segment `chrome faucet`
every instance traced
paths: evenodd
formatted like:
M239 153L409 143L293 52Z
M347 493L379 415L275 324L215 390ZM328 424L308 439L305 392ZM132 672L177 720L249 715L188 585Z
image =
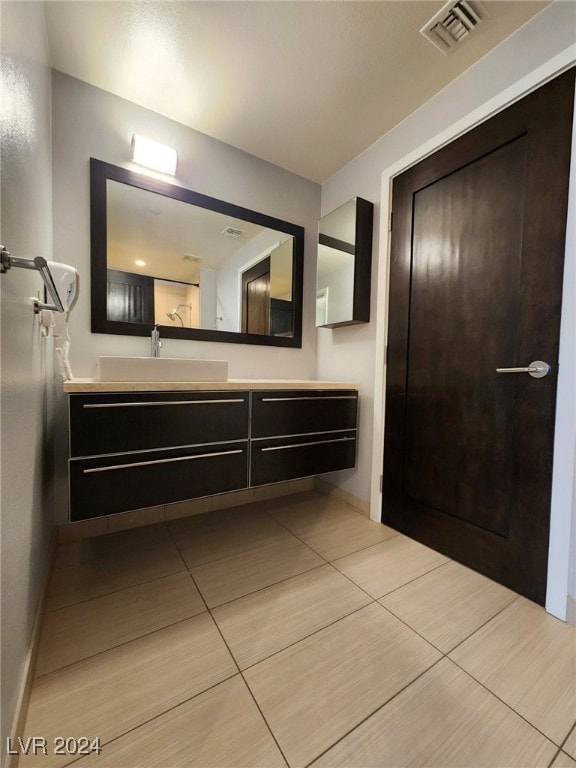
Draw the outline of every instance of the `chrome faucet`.
M160 358L160 350L162 346L160 339L160 333L155 325L151 333L151 356L155 358Z

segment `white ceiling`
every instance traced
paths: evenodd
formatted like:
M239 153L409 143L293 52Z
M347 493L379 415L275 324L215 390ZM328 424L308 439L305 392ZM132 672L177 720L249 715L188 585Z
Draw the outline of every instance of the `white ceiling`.
M323 182L546 6L550 2L483 0L489 15L459 48L446 57L421 36L418 30L444 5L436 0L267 0L128 2L71 0L67 2L46 0L46 13L49 44L54 68L127 99L312 180Z

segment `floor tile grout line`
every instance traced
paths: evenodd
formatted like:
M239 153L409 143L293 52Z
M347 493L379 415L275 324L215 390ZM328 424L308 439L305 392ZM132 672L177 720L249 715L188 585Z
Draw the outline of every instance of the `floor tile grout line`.
M564 751L567 754L569 754L564 748L569 738L572 734L574 732L576 732L576 721L575 721L571 728L568 731L565 737L560 746L560 751Z
M481 681L478 679L448 655L444 658L446 658L480 686L508 708L509 710L513 712L555 747L559 750L562 750L552 738L548 736L537 726L529 720L521 713L516 710L512 705L508 703Z
M115 531L109 531L103 534L96 535L83 538L68 542L58 542L57 549L59 551L64 548L82 544L83 542L92 541L102 542L106 537L119 537L126 534L126 538L138 531L147 531L150 536L149 529L156 528L162 528L167 530L167 525L165 521L159 521L159 522L125 528ZM93 562L96 560L102 559L102 555L96 556L88 556L79 560L78 562L67 565L58 565L58 552L55 561L55 571L63 570L74 565L85 564ZM139 544L143 547L149 546L150 540L145 540ZM158 540L154 539L152 543L156 544ZM107 516L114 517L114 514Z
M194 568L200 568L206 566L212 565L215 563L221 562L230 558L247 554L277 543L288 540L289 536L281 536L283 537L274 538L256 546L253 546L245 550L240 551L204 562L191 565L186 564L187 569L190 570Z
M39 675L34 675L34 681L43 679L51 675L56 674L77 664L84 663L109 651L114 650L130 643L164 630L189 620L206 611L199 611L157 628L150 631L146 631L135 637L115 644L96 652L61 666ZM45 612L44 616L53 615L59 611L74 608L80 605L84 605L98 599L152 583L159 580L180 574L189 574L186 568L178 571L135 584L78 602ZM176 550L180 556L180 553L176 546ZM175 546L174 541L170 542Z
M289 762L273 730L259 704L242 671L240 669L240 674L245 685L256 707L269 731L271 736L287 766L290 766Z
M408 585L413 583L419 579L448 564L449 561L446 562L434 567L429 570L422 573L398 587L377 597L370 595L376 601L383 599L394 592ZM329 563L340 573L345 576L353 583L368 594L365 589L352 580L352 578L339 569L333 562Z
M406 587L414 583L420 579L427 576L454 561L447 559L446 561L430 568L430 569L425 571L421 573L417 576L411 579L400 586L393 589L381 595L374 599L380 600L384 599L389 596L405 587Z
M335 561L358 553L365 550L383 543L397 537L397 536L402 535L399 531L392 535L378 542L370 544L366 546L350 552L345 555L341 555L331 560L328 559L309 544L297 534L290 530L285 524L278 520L270 513L266 513L274 520L292 535L315 552L317 554L331 564ZM368 522L376 522L370 520ZM359 515L364 520L363 516Z
M231 604L244 598L258 593L275 586L280 583L284 583L305 574L326 566L330 566L338 573L346 578L354 586L359 589L369 598L369 602L362 606L318 629L304 636L284 647L250 665L243 670L239 668L241 673L270 658L287 649L335 624L339 621L367 607L372 603L378 602L363 589L354 583L351 579L334 567L332 563L326 560L320 554L315 552L320 557L325 561L315 567L289 577L273 584L262 587L252 592L229 601L225 603L210 607L206 602L203 595L202 596L207 608L216 624L218 624L217 620L212 612L223 606ZM201 594L200 589L196 582L192 573L190 573L196 587ZM236 663L238 663L227 642L225 641L228 648ZM301 541L296 535L288 532L298 540ZM300 542L307 546L304 542Z
M301 539L290 531L278 521L274 521L280 526L294 539L299 542L322 560L323 562L308 569L270 584L253 591L224 602L207 610L212 610L231 603L280 583L282 583L300 575L330 564L330 562ZM283 537L251 549L204 563L192 566L188 566L180 550L180 554L191 576L193 575L191 570L224 561L232 557L247 555L251 552L255 552L265 547L278 542L288 540L288 537ZM275 520L269 513L264 512L270 519ZM178 549L178 544L174 538L174 542Z
M333 567L336 571L346 578L351 583L363 592L372 600L377 602L378 600L383 598L375 598L360 585L355 582L350 576L339 569L335 564L336 561L345 557L348 557L349 555L353 555L370 548L374 546L377 546L396 537L397 536L392 536L388 538L376 543L360 549L338 558L334 558L333 560L326 560L326 558L322 555L314 550L318 556L323 558L326 562L328 564ZM450 562L452 562L449 558L446 562L442 563L438 566L436 566L429 571L428 571L409 581L399 587L384 595L382 597L389 595L387 594L392 594L392 592L396 591L396 589L400 589L404 586L415 581L420 578L437 569L446 565ZM311 549L310 545L306 544L306 542L299 538L297 535L290 531L295 538L296 538ZM279 521L277 522L281 525L283 525L284 524ZM402 535L398 531L396 535ZM410 629L412 629L411 626ZM422 637L421 634L420 637ZM290 529L285 529L288 530ZM425 639L427 638L422 638Z
M373 547L378 546L402 535L404 535L397 531L394 535L388 536L384 539L352 551L344 555L340 555L336 557L329 560L331 563L357 554Z
M58 673L73 666L87 662L110 651L112 651L139 640L191 620L208 612L206 608L201 611L173 622L166 625L142 634L129 640L121 642L85 657L42 674L34 677L34 682Z
M453 647L449 650L445 652L447 656L452 653L464 643L471 639L476 633L480 631L516 602L521 596L516 594L513 598L488 619L484 622L468 635L460 641Z
M188 566L181 550L169 526L166 524L167 529L169 537L174 545L183 564L186 571L191 578L194 585L198 591L204 604L206 605L205 601L196 584L192 577ZM207 605L206 608L208 610Z
M443 650L439 648L430 640L423 635L418 631L411 626L403 619L395 614L388 608L380 603L379 600L375 600L376 604L380 606L384 610L391 615L397 620L401 622L404 626L437 651L445 658L446 654Z
M85 657L64 665L48 672L34 677L34 681L39 680L60 672L77 664L84 663L109 651L111 651L138 640L190 620L208 611L206 604L203 597L192 579L192 582L200 597L205 607L203 610L158 628L142 634L132 639L121 642ZM191 575L187 569L179 549L174 541L170 532L165 523L163 523L167 530L169 538L176 551L184 565L184 569L174 573L152 579L141 584L149 584L164 578L182 573L191 578ZM64 606L49 613L87 603L102 597L124 591L140 584L138 584L98 596L69 606Z
M314 571L329 565L329 563L321 563L319 564L295 574L291 575L272 583L259 588L252 591L213 606L209 607L208 610L212 611L232 604L247 597L250 597L266 590L277 586Z
M188 571L189 575L203 602L222 640L229 654L254 702L265 724L269 731L271 736L287 766L290 766L271 728L251 690L234 655L231 650L214 616L196 582L192 573ZM171 531L169 532L175 544L178 547ZM182 553L180 553L183 560L185 563Z
M292 536L322 559L327 565L330 562L321 554L315 550L308 544L299 536L291 531L280 521L276 520L270 513L265 513L272 519Z
M306 764L303 768L309 768L324 755L349 736L371 718L378 712L389 704L402 693L416 682L442 661L446 658L443 655L390 697L348 731L341 736L327 748L313 758L313 760Z
M287 530L299 541L307 546L320 557L324 560L326 564L330 566L337 572L346 578L356 587L366 594L371 600L375 601L375 598L359 585L354 582L349 576L341 571L334 565L334 561L327 560L325 557L311 547L302 539L296 534L289 530L281 521L277 521L279 525L283 526ZM270 513L266 513L273 519L275 519ZM368 545L372 547L376 545ZM348 554L356 554L354 552ZM341 558L335 558L336 560ZM363 549L370 548L367 547Z
M187 572L186 568L169 573L129 585L87 598L82 600L45 611L45 616L51 615L56 613L59 611L68 609L91 602L98 599L105 597L152 583L159 580Z
M180 707L205 693L234 678L238 675L238 671L230 675L204 689L156 714L121 733L115 736L105 743L101 745L103 753L105 745L106 747L124 737L134 732ZM59 768L63 768L84 758L86 755L79 755L71 761L61 765Z
M472 637L474 634L485 626L518 599L519 596L515 596L511 601L501 608L492 616L484 622L463 639L457 643L454 647L446 651L437 646L433 641L426 637L413 627L404 619L395 613L390 607L384 605L380 602L381 598L375 601L393 615L393 616L404 624L423 639L430 644L446 657L461 644Z
M333 565L333 561L352 555L370 548L370 547L375 546L396 537L396 535L400 535L400 532L381 541L353 551L345 555L340 556L331 560L328 559L314 548L297 534L292 531L282 522L274 517L272 513L266 512L270 518L274 520L299 541L310 549L328 564Z
M553 757L550 763L548 764L547 768L552 768L556 760L561 753L562 752L561 748L558 748Z
M244 675L244 670L241 669L236 658L233 653L226 640L216 619L213 614L211 609L206 602L196 582L192 573L190 572L191 579L200 593L209 613L217 628L227 649L231 656L238 669L240 675L241 675L244 682L250 694L268 729L282 756L285 761L287 766L289 766L289 763L273 731L258 702L255 697L253 692ZM319 555L325 562L316 568L324 567L324 565L332 565L327 561L320 555ZM272 654L265 658L270 658L284 650L284 648L274 654ZM292 645L294 645L307 638L301 638ZM302 541L290 531L287 531L295 538ZM369 602L366 606L363 606L356 610L360 610L370 604ZM376 602L369 595L368 596L372 602ZM346 617L341 617L340 619L336 620L333 624L340 620ZM317 633L315 632L305 637L309 637ZM266 659L262 659L255 663L260 663ZM251 665L245 669L249 669L256 665ZM324 627L317 631L317 632L321 631L327 627ZM261 591L267 587L261 589L256 591ZM358 611L353 611L350 615ZM221 607L219 606L215 606L214 608ZM305 544L305 542L301 542L301 543ZM313 549L310 546L309 549ZM267 585L270 586L275 586L273 585ZM315 570L314 568L310 570ZM253 592L249 594L254 594ZM240 597L236 599L241 599ZM229 602L234 602L233 600ZM278 524L281 525L281 523Z
M371 599L375 602L377 602L377 598L374 597L367 592L363 587L359 585L351 579L348 575L341 571L335 566L333 562L328 563L336 572L344 577L352 584L359 589Z
M228 652L240 675L264 722L270 733L270 734L287 766L289 767L288 761L275 736L250 687L244 676L242 671L223 634L220 627L207 604L202 596L209 614ZM199 588L191 573L190 575L192 580L196 588L200 592Z
M429 570L422 573L412 579L401 585L391 590L374 599L380 600L384 599L410 585L438 570L439 570L449 565L455 561L449 559L444 562L438 565L433 567Z
M303 636L283 647L241 669L242 672L252 669L256 666L270 659L308 639L331 627L361 611L376 603L372 598L371 601L355 609L344 615L337 618L325 625Z
M370 519L347 502L339 500L317 491L311 490L283 496L270 498L262 501L267 502L272 502L309 493L313 494L313 499L305 499L293 500L295 507L299 502L304 503L309 503L317 501L325 501L327 504L330 500L334 504L342 505L347 508L345 512L351 511L350 512L364 520L370 520ZM267 512L265 513L273 517L273 513ZM283 511L290 511L288 506L288 510Z
M358 588L369 598L370 602L366 604L351 612L345 616L339 618L325 626L313 632L308 634L287 646L266 657L243 669L244 670L240 669L239 665L236 659L224 637L217 622L216 618L212 615L212 610L208 607L210 613L219 630L223 640L231 655L237 665L242 676L251 694L254 699L255 703L259 710L268 727L273 738L281 752L282 755L286 761L289 766L289 764L284 753L281 749L279 743L278 743L271 727L265 717L258 703L255 698L253 693L243 673L248 670L261 663L277 655L288 648L292 647L305 640L321 632L331 626L333 626L342 620L360 611L374 603L378 605L384 610L388 610L383 606L374 598L368 593L358 585L350 579L347 575L342 573L336 566L334 566L333 562L326 560L320 553L316 552L321 558L325 560L325 564L330 565L336 572L341 574L352 584L357 588ZM445 659L445 654L424 638L418 633L410 627L404 622L402 622L409 630L413 632L426 642L441 654L440 658L429 667L421 674L423 674L430 669L436 664L440 662L444 657ZM302 540L295 534L293 532L286 528L290 534L314 551L312 547L311 547ZM400 690L403 690L410 685L421 676L419 675L406 686ZM354 730L362 723L359 723L350 731L341 738L343 738ZM398 691L395 695L387 701L390 701L402 691ZM364 719L367 719L378 710L376 710ZM280 521L276 521L280 524L278 525L284 525ZM389 540L395 536L393 536L383 541ZM261 591L267 587L265 587L256 591ZM316 760L320 757L320 755L313 759ZM385 706L386 702L380 706ZM443 563L440 565L445 565L447 563ZM219 606L215 606L214 608L221 607ZM394 617L401 621L398 617ZM195 586L199 589L198 585ZM365 550L370 547L366 547ZM356 551L362 551L361 549ZM353 552L348 554L354 554ZM368 545L371 546L376 546L374 545ZM322 566L316 566L319 567L324 567ZM268 515L271 517L273 515ZM272 584L268 586L273 586ZM253 592L249 594L254 594ZM240 597L236 599L241 599ZM234 602L233 600L229 602ZM378 542L378 544L382 542ZM193 577L191 573L192 579ZM380 709L381 707L377 708ZM436 567L442 567L438 566Z

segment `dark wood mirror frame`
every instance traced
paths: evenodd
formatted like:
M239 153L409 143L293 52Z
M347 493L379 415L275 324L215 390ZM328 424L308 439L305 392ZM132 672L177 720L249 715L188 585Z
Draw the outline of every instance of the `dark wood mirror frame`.
M154 325L109 320L107 316L107 181L112 180L243 220L293 236L292 313L293 333L290 337L228 331L161 326L161 336L168 338L300 348L302 344L302 307L303 285L304 227L226 202L116 166L91 158L90 164L91 220L91 329L93 333L150 336Z

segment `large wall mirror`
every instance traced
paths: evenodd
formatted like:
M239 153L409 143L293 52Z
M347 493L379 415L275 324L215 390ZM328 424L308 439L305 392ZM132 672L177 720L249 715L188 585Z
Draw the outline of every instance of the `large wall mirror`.
M355 198L320 219L319 225L316 298L316 326L334 328L370 321L370 293L373 217L373 204L361 198Z
M301 347L303 259L304 229L298 226L91 158L91 291L93 332L148 336L156 324L164 337L293 347Z

